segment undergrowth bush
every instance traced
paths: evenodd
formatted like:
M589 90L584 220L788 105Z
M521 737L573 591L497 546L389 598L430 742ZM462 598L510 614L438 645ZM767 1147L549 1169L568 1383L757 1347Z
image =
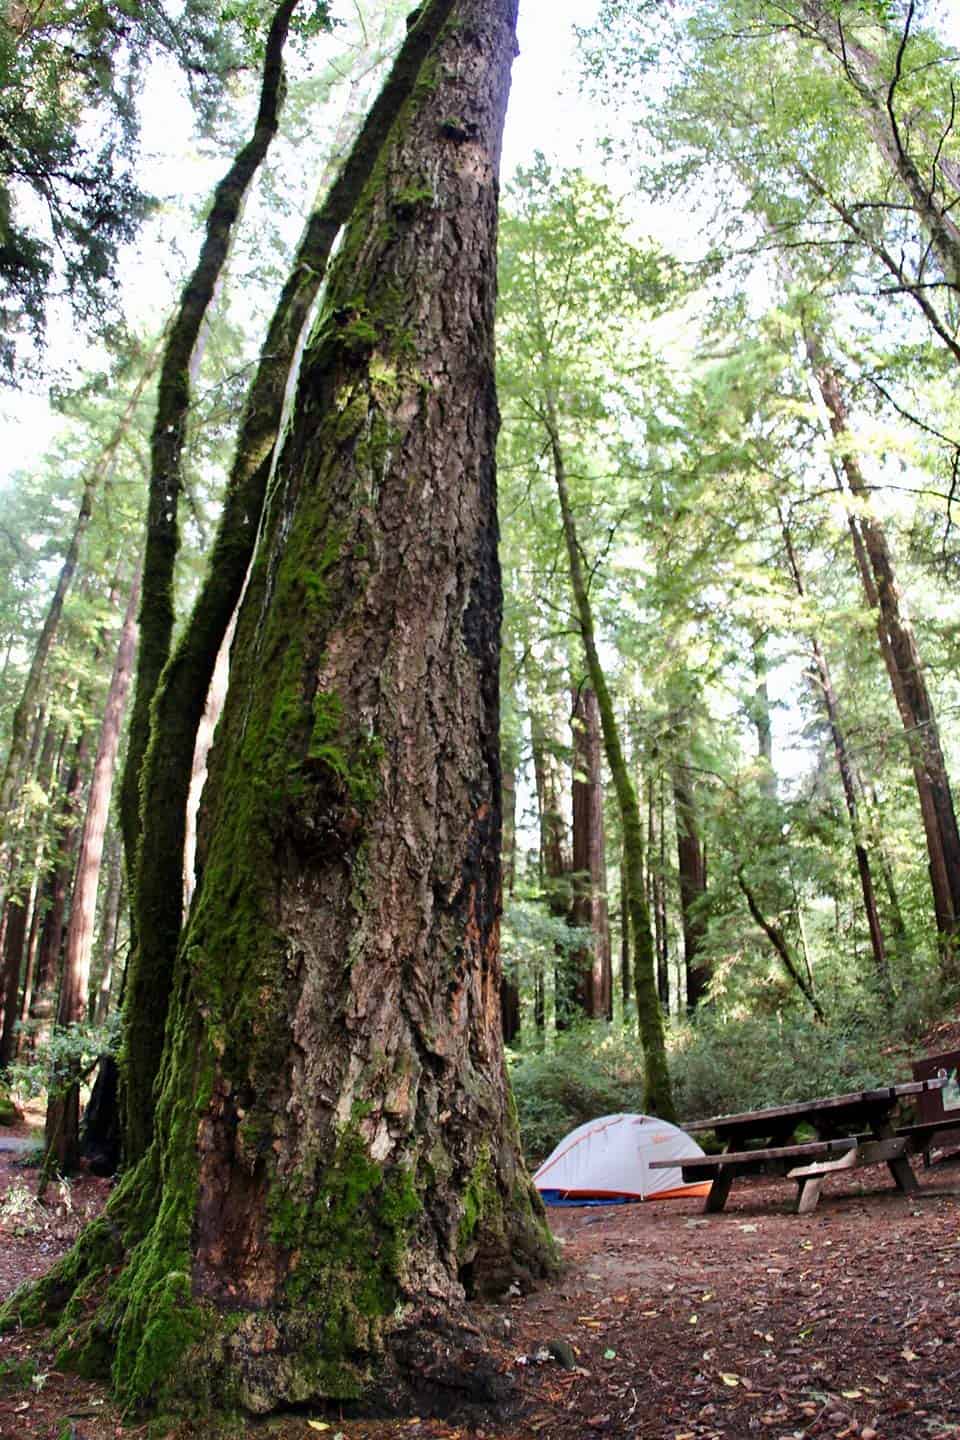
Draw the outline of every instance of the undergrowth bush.
M558 1037L552 1052L528 1052L512 1058L511 1077L527 1164L537 1165L570 1130L598 1115L642 1110L643 1088L642 1054L636 1041L619 1035L605 1024L575 1029Z
M889 1029L851 1021L823 1025L799 1016L726 1018L706 1012L695 1021L675 1028L671 1036L670 1066L678 1115L692 1119L827 1096L911 1078L905 1047L891 1037Z

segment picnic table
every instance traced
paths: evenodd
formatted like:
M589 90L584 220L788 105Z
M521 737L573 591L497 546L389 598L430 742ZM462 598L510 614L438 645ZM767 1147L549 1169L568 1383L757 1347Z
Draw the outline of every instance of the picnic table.
M705 1204L707 1212L723 1211L733 1180L744 1175L771 1175L793 1179L798 1185L796 1213L810 1213L818 1203L824 1180L834 1171L885 1162L898 1188L906 1194L919 1188L909 1160L912 1127L894 1128L893 1114L900 1101L943 1086L942 1077L933 1078L684 1123L682 1128L692 1135L712 1131L725 1147L721 1154L679 1160L651 1162L651 1168L680 1165L685 1183L712 1182ZM796 1132L802 1125L813 1129L817 1140L795 1143Z

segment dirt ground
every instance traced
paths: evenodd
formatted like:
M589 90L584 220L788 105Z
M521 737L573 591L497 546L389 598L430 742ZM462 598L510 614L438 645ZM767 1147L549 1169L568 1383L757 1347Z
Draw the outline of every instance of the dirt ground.
M540 1293L474 1309L475 1321L493 1336L500 1367L515 1381L515 1403L509 1416L483 1414L455 1424L412 1418L367 1423L317 1410L246 1425L248 1438L351 1440L659 1440L797 1440L827 1436L842 1440L937 1440L960 1435L960 1155L917 1171L921 1188L913 1197L900 1195L883 1165L830 1178L817 1211L803 1218L789 1213L795 1187L789 1181L739 1181L722 1215L705 1216L701 1199L549 1212L565 1260L561 1280ZM20 1366L0 1379L0 1435L6 1440L103 1440L149 1434L142 1424L124 1425L104 1389L58 1373L33 1336L0 1337L0 1367ZM38 1172L18 1166L17 1157L0 1150L0 1196L8 1196L0 1224L0 1294L48 1267L105 1199L107 1182L81 1176L63 1193L51 1191L45 1212L28 1202ZM204 1433L185 1426L177 1433L194 1440Z

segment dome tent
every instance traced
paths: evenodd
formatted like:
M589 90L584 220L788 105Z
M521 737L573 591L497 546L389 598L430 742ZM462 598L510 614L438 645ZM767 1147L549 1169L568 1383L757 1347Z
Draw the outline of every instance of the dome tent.
M534 1182L546 1204L622 1203L628 1201L705 1196L710 1189L709 1183L684 1184L680 1167L651 1170L648 1162L656 1160L692 1158L705 1154L699 1145L677 1126L653 1116L625 1113L599 1117L568 1133L535 1173Z

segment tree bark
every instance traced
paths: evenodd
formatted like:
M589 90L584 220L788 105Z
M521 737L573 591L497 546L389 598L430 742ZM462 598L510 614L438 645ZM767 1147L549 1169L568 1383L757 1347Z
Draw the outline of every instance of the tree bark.
M172 974L183 915L178 878L183 866L188 789L195 742L219 654L241 596L259 531L289 377L336 238L375 166L386 135L411 92L423 60L452 9L453 0L430 0L409 32L386 81L328 194L310 217L270 324L245 404L222 513L208 571L186 629L164 671L150 718L152 741L143 758L141 824L135 893L136 935L128 969L128 999L124 1015L126 1150L132 1160L144 1152L152 1133L153 1087L161 1055ZM133 777L129 758L124 779L128 862L135 827Z
M125 1176L92 1233L5 1317L50 1316L92 1267L124 1264L98 1314L63 1335L72 1362L93 1368L112 1352L114 1387L124 1405L188 1398L263 1413L277 1406L359 1398L397 1410L404 1382L424 1404L427 1385L478 1385L480 1341L455 1323L465 1292L498 1292L553 1265L539 1200L523 1170L500 1038L498 636L501 603L495 510L493 340L497 162L515 38L510 0L458 0L357 209L331 271L324 311L303 361L292 431L279 462L275 522L267 526L239 618L228 699L213 755L200 844L198 887L177 961L158 1096L155 1141L139 1166Z
M593 942L589 950L573 957L576 973L575 997L578 1007L591 1019L612 1019L612 961L607 902L600 717L596 695L592 689L581 687L573 693L573 770L572 793L573 835L571 923L592 930Z
M667 1063L663 1018L658 999L653 938L644 888L643 829L637 798L623 751L613 703L597 648L592 611L566 479L566 470L554 400L548 388L543 397L544 408L542 416L549 441L574 599L590 682L597 697L605 752L620 810L634 956L634 976L639 1032L644 1054L644 1110L670 1120L675 1118L669 1071Z
M101 863L124 710L136 651L137 630L136 617L140 594L141 569L138 564L131 584L103 716L80 841L66 943L56 1024L64 1029L88 1018L90 969ZM46 1145L62 1174L75 1168L79 1155L79 1065L74 1063L53 1077L46 1113Z

